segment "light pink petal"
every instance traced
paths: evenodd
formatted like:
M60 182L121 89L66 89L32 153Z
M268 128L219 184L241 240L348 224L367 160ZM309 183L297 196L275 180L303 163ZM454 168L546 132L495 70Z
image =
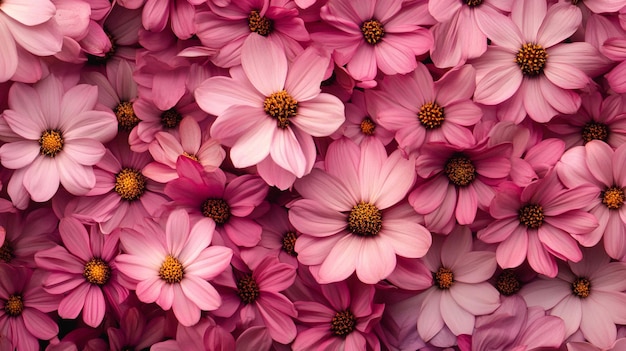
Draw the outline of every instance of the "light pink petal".
M571 36L578 28L582 20L582 12L575 6L564 3L560 3L552 6L547 11L546 16L537 32L537 42L545 48L547 48L559 43Z
M328 174L314 168L308 176L296 182L295 187L304 198L316 201L318 203L322 204L330 210L342 212L349 210L359 202L356 194L352 194L350 190L345 188L344 185Z
M391 75L394 74L405 74L411 72L417 65L414 52L410 49L418 49L405 46L401 40L393 40L396 36L401 37L401 35L393 35L389 34L389 39L386 38L375 46L374 52L376 57L376 62L380 70L385 74ZM424 34L422 40L417 41L426 47L426 52L432 45L433 40L431 33L425 30L419 31Z
M177 257L185 267L190 263L194 261L200 253L203 250L210 244L215 227L215 222L207 218L203 218L195 223L192 227L186 242ZM176 227L172 229L179 230Z
M394 248L394 250L397 255L409 258L416 258L423 257L426 253L432 241L430 232L421 225L413 221L407 221L403 218L396 218L396 219L385 217L381 234L384 232L385 238Z
M272 338L278 342L286 344L292 342L297 333L295 324L292 318L296 313L295 309L290 301L282 295L273 293L268 293L262 297L257 305L256 304L259 313L265 324ZM288 308L294 311L291 316L284 312Z
M3 12L15 20L27 26L33 26L44 23L52 18L56 11L55 5L50 0L37 0L30 2L18 0L5 0L2 4L2 12Z
M35 337L44 340L48 340L56 336L59 331L59 327L51 317L39 310L32 308L27 308L22 313L20 317L24 319L24 325L26 330ZM24 339L17 336L16 340L23 341ZM11 348L13 347L5 349L8 350L13 349Z
M472 243L471 232L465 227L463 227L455 232L453 236L448 236L444 242L441 253L441 262L444 267L452 269L453 267L457 266L457 262L463 259L464 256L471 251Z
M3 166L12 169L18 169L26 167L33 162L35 158L39 156L40 148L36 142L28 140L23 141L18 141L4 144L0 149L0 157Z
M18 65L18 56L15 41L12 35L4 22L0 20L0 39L3 44L3 50L0 50L0 81L3 82L8 81L15 73L17 69Z
M626 264L622 263L610 263L604 265L596 270L590 277L594 282L594 288L603 291L622 291L626 290L626 281L622 278L626 272ZM595 279L596 276L600 279Z
M323 81L330 57L324 53L311 46L296 58L290 67L286 77L285 90L295 98L298 102L307 101L317 96L321 91L318 82Z
M424 214L430 213L440 206L450 187L454 191L453 187L449 183L446 177L436 176L424 183L418 185L409 195L409 201L417 213Z
M615 151L613 158L613 179L618 185L622 186L626 185L626 172L623 170L626 169L626 146L619 146Z
M590 304L598 305L604 307L608 313L608 315L613 322L617 324L623 324L626 319L626 314L624 314L626 309L626 294L620 291L605 291L597 290L589 295L590 300Z
M200 320L201 312L200 308L192 301L185 297L180 284L173 284L174 294L174 298L173 302L172 307L174 314L181 325L186 326L192 326L196 324Z
M419 311L417 321L417 329L420 337L426 341L428 341L434 337L444 326L444 322L441 313L441 301L443 293L435 288L431 288L424 293L424 298Z
M314 237L307 235L302 235L297 238L295 249L298 254L298 261L307 265L321 265L326 258L328 254L336 244L344 236L340 235L335 235L327 237Z
M267 97L274 93L283 89L287 75L287 59L283 50L277 46L274 42L256 34L250 34L245 41L241 51L241 59L243 69L250 81L259 92Z
M580 299L572 294L568 295L554 307L550 312L551 315L557 316L561 318L564 322L565 330L565 335L570 335L575 332L579 328L582 316L581 301Z
M438 1L428 2L428 9L431 15L440 22L445 22L449 20L452 15L461 10L461 6L463 5L460 1L452 0L444 0Z
M347 215L341 213L328 208L313 201L305 199L302 199L292 205L289 214L290 222L300 231L304 233L316 236L327 236L335 234L343 230L347 227Z
M180 284L182 291L189 300L193 301L201 310L210 311L218 309L222 302L220 296L213 286L206 281L195 276L191 275L185 277Z
M590 83L589 77L582 71L570 65L555 62L550 64L544 71L545 76L550 82L559 87L565 89L578 89L583 88Z
M77 220L70 217L62 219L59 224L59 231L64 244L68 251L86 262L93 258L90 247L89 236L87 231L83 224L82 224Z
M442 318L452 333L456 335L464 334L471 335L474 328L474 315L473 315L458 305L454 299L450 296L450 292L443 292L440 306Z
M450 293L452 297L462 308L474 315L479 315L488 314L494 311L500 304L498 291L490 284L486 282L474 284L468 284L461 282L455 282L453 286L450 289Z
M470 65L464 65L459 68L454 69L446 73L440 80L435 83L435 87L437 91L437 102L444 106L446 106L458 101L470 99L475 89L475 69ZM455 89L448 89L447 86L455 86ZM446 116L449 112L446 107Z
M229 264L232 256L232 250L228 248L219 246L211 246L211 247L204 249L196 259L185 267L185 271L188 273L206 280L212 279L224 271Z
M606 186L611 186L614 182L613 176L614 168L611 160L616 158L613 155L613 149L607 144L603 142L595 140L592 141L585 144L586 162L589 170L594 177ZM624 173L623 171L619 173Z
M296 126L308 134L317 137L323 137L328 136L337 130L345 120L344 113L344 106L338 98L330 94L323 93L310 100L298 105L298 114L290 121Z
M545 316L534 321L529 325L526 328L519 336L520 344L524 344L529 349L544 347L553 348L557 349L562 343L562 341L565 337L565 330L563 321L557 317ZM551 332L546 333L546 329Z
M374 202L377 207L382 210L392 206L404 199L406 195L415 182L415 159L411 158L407 160L399 150L391 154L384 162L382 168L379 170L378 185L374 188L379 190L370 195L369 199Z
M361 44L357 49L354 55L347 66L347 69L350 75L356 80L364 80L362 81L372 80L376 75L377 71L376 56L373 47L367 44Z
M295 175L299 178L305 175L306 169L306 160L302 149L291 128L284 128L286 129L277 128L274 133L271 143L270 155L276 164Z
M615 341L617 333L616 327L610 316L610 312L600 305L592 303L582 303L582 317L580 325L580 329L587 340L589 340L592 344L606 349L611 347Z
M172 30L176 35L178 37L182 39L187 39L191 37L195 32L196 28L194 22L195 9L193 5L188 1L184 0L176 0L174 2L170 20L171 20L171 24Z
M270 153L272 142L274 138L274 131L276 130L275 121L269 118L262 118L256 126L254 126L239 138L236 144L232 148L230 153L233 164L238 168L245 168L256 164L262 161Z
M165 231L168 253L174 257L178 258L189 237L189 215L185 210L181 209L171 213L167 219Z
M356 243L360 241L360 248L358 248L358 256L356 264L356 274L361 281L367 284L375 284L390 275L395 267L396 263L396 254L391 244L386 239L378 238L359 238L353 241ZM353 250L357 249L356 244L352 244L356 246Z
M530 1L519 2L515 2L511 10L511 17L513 21L521 30L524 39L529 42L536 42L537 33L547 12L547 5L545 1L537 0L528 0Z
M193 117L189 116L182 119L179 126L180 140L182 147L184 151L196 153L200 149L202 140L202 133L197 121Z
M163 280L156 274L152 277L148 278L142 278L146 279L138 283L136 287L136 293L139 300L143 302L150 303L156 302L160 298L162 294L162 290L165 290L165 286L167 283Z
M470 252L464 255L462 260L457 262L451 269L453 270L455 280L466 283L473 284L483 282L491 278L496 269L497 265L495 258L495 254L493 252L483 251L477 251L473 252Z
M337 241L333 248L331 249L320 268L318 282L322 284L337 282L345 279L348 277L355 271L360 250L362 246L362 239L353 234L347 234Z
M515 63L512 54L511 62L491 71L482 79L477 82L476 89L474 96L475 101L481 103L489 105L494 105L502 102L510 98L520 88L523 76L519 68Z
M539 306L546 310L551 309L567 296L571 296L571 283L558 279L538 279L522 287L519 293L525 299L528 306L530 307L535 306Z
M41 56L46 56L53 55L61 51L63 43L63 37L61 32L55 21L50 21L31 27L23 25L13 20L7 18L4 22L12 34L15 41L25 50L33 54Z
M519 93L522 94L524 106L529 116L534 120L540 123L545 123L550 121L559 112L551 106L547 96L555 97L556 96L561 97L563 90L550 82L544 78L540 77L537 79L526 79L523 83Z
M495 11L474 11L474 12L478 25L482 32L496 44L504 48L513 53L518 51L524 43L524 40L529 38L523 38L520 29L515 25L511 19Z
M227 77L212 77L200 84L194 93L197 102L201 109L208 113L219 116L223 114L227 109L234 105L244 105L257 107L260 112L265 98L252 87L249 82L243 83ZM245 88L252 88L250 90Z
M53 158L47 157L38 157L34 161L26 171L24 177L23 184L31 196L34 201L41 202L51 199L58 189L60 181L56 162Z
M377 193L377 187L381 170L387 158L387 153L381 141L376 138L368 138L363 141L361 145L361 154L359 171L360 189L360 194L362 201L375 202Z
M477 195L473 187L460 187L458 190L458 195L456 208L455 215L457 220L459 224L463 225L467 225L472 223L475 218L478 205Z
M496 251L496 257L499 265L504 268L513 268L519 266L526 259L528 246L528 236L524 227L518 226L516 227L509 237L500 243Z
M102 144L91 139L81 138L72 140L64 145L63 151L64 155L80 165L91 166L99 162L103 157L107 149ZM56 157L63 156L60 155Z

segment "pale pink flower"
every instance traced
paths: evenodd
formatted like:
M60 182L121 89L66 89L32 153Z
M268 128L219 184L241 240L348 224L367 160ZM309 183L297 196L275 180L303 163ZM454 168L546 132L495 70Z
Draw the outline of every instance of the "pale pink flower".
M125 254L118 255L115 261L120 271L137 282L135 290L138 297L142 302L149 303L155 302L164 310L172 309L179 323L185 326L192 326L200 320L201 310L208 311L217 309L221 304L221 297L215 289L207 280L214 278L228 267L232 254L230 249L219 246L209 246L213 235L214 223L206 218L192 224L186 211L180 209L170 213L163 227L147 219L133 229L122 230L120 237Z
M626 263L620 262L612 262L599 246L585 250L584 258L578 263L570 262L560 267L557 277L552 279L543 277L524 286L520 291L529 306L539 306L548 311L550 315L559 316L565 323L565 333L566 337L571 335L579 329L587 340L593 344L604 349L612 347L616 339L617 331L616 324L626 324Z
M83 311L82 319L88 325L95 328L100 325L107 311L111 309L116 310L118 305L124 301L128 295L128 290L121 285L114 259L119 252L118 244L119 240L117 233L109 235L104 235L97 230L97 226L92 226L89 233L79 221L73 218L63 218L58 226L64 247L57 245L49 249L38 252L35 256L35 261L39 267L46 270L48 274L43 282L44 289L48 292L54 294L66 294L61 301L58 310L59 315L63 318L74 319Z
M232 77L210 77L195 90L196 101L204 111L219 116L211 127L211 136L230 148L230 156L235 167L243 168L255 165L260 176L270 184L286 190L295 180L309 173L315 161L316 152L312 137L330 136L346 120L343 113L344 107L340 100L330 94L320 93L320 84L328 67L329 57L311 46L289 64L282 49L261 36L255 34L248 37L242 51L242 70L231 70Z
M568 114L576 113L580 105L580 96L573 90L586 87L591 81L588 75L596 73L603 65L596 49L588 43L580 42L566 44L560 43L573 34L580 24L582 17L580 12L575 6L565 3L557 3L547 8L546 0L530 0L513 2L510 18L500 15L494 15L481 21L481 28L494 44L490 46L485 54L473 62L477 72L477 82L474 100L487 105L493 105L506 102L500 109L502 117L519 123L528 114L532 120L543 123L549 121L558 113Z
M379 139L386 145L393 141L394 133L388 130L379 124L377 120L376 106L368 98L368 94L361 91L355 90L350 98L350 102L345 104L346 112L346 120L340 128L332 137L337 139L344 135L359 144L366 138L371 137L375 137Z
M313 40L333 50L333 57L338 66L345 66L354 80L371 81L376 77L379 68L385 75L404 74L412 71L417 65L416 56L427 53L431 49L433 42L432 34L422 26L434 23L424 2L414 1L410 2L377 0L368 0L357 2L346 0L331 0L321 8L320 15L325 23L333 27L321 30L311 34Z
M592 140L583 147L574 147L564 154L557 168L558 175L565 185L570 188L582 185L590 186L594 188L596 196L585 207L598 219L599 225L589 234L590 238L587 246L594 245L603 238L605 250L610 257L620 260L626 257L626 206L624 206L626 185L626 144L614 150L607 144L597 140Z
M577 243L587 246L592 246L590 233L599 225L595 216L583 210L598 194L591 185L583 185L567 190L559 180L555 172L549 172L546 177L532 183L523 189L511 184L505 184L498 189L488 211L495 220L477 232L477 238L487 243L499 243L496 252L497 263L503 268L513 268L518 266L527 258L530 266L537 272L553 278L558 272L556 258L563 260L580 261L583 255Z
M471 147L476 141L470 129L474 125L480 121L482 114L481 108L470 100L475 88L475 71L469 64L450 71L435 83L432 76L424 64L419 63L413 74L389 76L385 77L381 84L379 89L372 93L376 107L378 122L388 130L395 132L395 138L401 148L408 152L417 150L426 142L443 142L461 147Z
M19 83L12 85L9 95L9 110L5 110L2 116L11 130L19 138L0 146L0 156L3 166L16 170L13 174L8 186L9 193L18 208L26 208L26 203L21 201L22 186L34 201L42 202L50 199L57 191L60 183L69 192L75 195L84 195L96 185L96 178L92 167L104 156L105 150L103 143L112 139L118 129L114 114L97 106L97 87L81 83L65 91L62 82L52 74L32 87Z
M493 312L500 304L499 293L487 280L493 275L497 266L494 253L490 251L474 251L471 232L468 228L459 226L446 237L438 236L433 240L433 246L423 258L423 262L433 274L432 286L422 293L417 322L417 331L424 341L429 341L434 337L446 326L453 335L471 334L474 328L475 316L483 315Z
M314 169L310 175L296 182L295 188L303 198L290 203L289 220L302 235L297 239L295 248L300 262L311 267L315 277L322 284L344 280L355 272L363 283L374 284L390 275L396 266L396 255L409 258L418 258L426 254L431 243L431 233L420 224L420 218L406 202L405 197L415 180L414 159L404 159L399 149L388 156L381 142L375 138L366 139L360 146L345 138L331 143L326 154L324 169Z

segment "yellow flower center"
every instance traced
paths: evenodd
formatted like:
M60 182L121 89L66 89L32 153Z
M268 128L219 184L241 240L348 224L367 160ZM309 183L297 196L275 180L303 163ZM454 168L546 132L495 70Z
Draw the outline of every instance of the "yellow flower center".
M43 132L39 140L40 148L40 153L46 156L53 157L57 155L63 148L64 142L61 131L54 129L54 130L50 129Z
M171 108L161 113L161 122L162 126L166 129L171 129L176 128L182 119L183 118L181 114L174 108Z
M607 125L602 123L594 122L589 122L583 126L582 133L582 137L584 145L585 144L593 140L598 140L606 142L608 141L609 129Z
M267 36L273 32L274 22L270 19L261 16L257 10L252 10L248 17L248 25L251 32L254 32L262 36Z
M277 126L282 129L289 127L289 118L296 116L298 106L298 102L289 94L284 90L272 94L264 100L264 111L270 116L277 119Z
M516 275L513 271L509 269L505 269L497 278L496 283L496 288L502 295L506 296L510 296L518 292L521 288L521 283L518 279Z
M331 330L334 335L339 336L344 338L355 330L356 326L356 318L353 313L349 310L344 310L335 314L331 321Z
M625 197L624 189L616 186L613 186L608 188L600 194L602 198L602 203L608 208L612 210L620 209L624 203Z
M120 196L123 200L133 201L139 198L145 192L146 182L145 176L138 170L130 168L123 168L116 176L116 181L114 189Z
M582 277L578 277L573 283L572 281L572 293L580 298L587 298L590 294L591 285L590 281L586 278Z
M370 136L374 134L376 128L376 124L368 117L366 117L360 124L360 129L363 134Z
M229 206L225 200L221 199L207 199L202 206L202 214L206 217L213 219L216 224L221 225L227 222L231 215Z
M296 244L297 237L296 233L292 231L288 231L284 236L282 242L282 248L285 252L294 257L297 257L298 254L295 250L295 242Z
M121 130L129 131L133 129L140 121L140 120L136 115L134 111L132 102L120 102L116 107L114 111L117 118L118 124L118 128Z
M532 43L526 43L521 47L516 56L515 62L518 64L523 74L527 76L536 76L543 72L548 55L545 49L541 45Z
M111 269L109 265L103 260L99 258L93 258L85 264L84 268L83 275L88 282L92 284L99 285L103 285L107 283L110 277L111 273Z
M20 295L14 294L16 295L10 295L4 306L5 313L12 317L16 317L18 316L23 312L24 308L24 304L22 300L22 296Z
M541 205L535 204L529 204L522 207L518 212L518 218L521 224L524 224L527 228L534 229L539 228L543 224L544 216L543 209Z
M444 171L448 178L451 183L457 186L466 186L473 182L476 177L476 170L471 160L467 157L463 155L457 155L450 158L445 165Z
M249 304L254 302L259 297L260 291L258 285L252 276L248 274L237 281L238 294L240 298L244 304Z
M378 235L382 227L382 213L375 205L361 201L361 202L354 206L350 212L348 218L348 230L352 233L361 236L365 236L365 237Z
M440 267L433 275L434 280L434 284L440 289L449 289L453 285L454 281L454 276L453 272L449 269L444 267Z
M183 266L178 259L170 255L167 255L159 270L159 277L163 280L170 284L179 283L183 278L184 274L184 270Z
M440 106L435 102L426 103L420 107L420 111L418 113L418 118L420 122L425 128L430 129L434 129L440 127L444 121L445 117L444 112L444 108Z
M199 161L198 157L194 154L191 154L185 151L184 151L182 155L188 158L197 162Z
M382 23L372 18L371 20L364 22L361 27L361 31L365 40L370 44L373 45L377 44L384 36L385 34L384 28Z

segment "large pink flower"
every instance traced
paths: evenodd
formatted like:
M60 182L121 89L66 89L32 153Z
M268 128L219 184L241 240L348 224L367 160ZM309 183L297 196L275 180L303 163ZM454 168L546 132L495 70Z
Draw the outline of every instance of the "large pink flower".
M189 326L196 324L200 320L201 310L216 310L221 304L221 296L207 280L214 278L228 267L232 254L230 249L219 246L210 246L215 223L205 218L192 224L186 211L182 210L172 211L163 227L147 219L135 229L122 230L120 237L125 253L118 256L115 261L120 271L137 282L136 289L137 296L142 302L149 303L155 302L164 310L172 309L177 319L182 325Z
M312 169L316 154L313 137L330 136L345 120L343 113L344 107L340 100L330 94L320 93L320 84L328 66L329 58L312 47L304 51L289 65L283 50L261 36L256 34L248 37L242 51L242 70L231 70L232 77L210 77L195 90L196 101L204 111L219 116L211 128L211 136L232 147L230 156L235 166L241 168L257 165L259 174L270 184L286 190L296 179L309 173Z
M374 284L387 277L395 269L396 255L412 258L422 257L427 252L431 242L431 233L419 224L420 218L404 200L415 179L414 159L404 159L399 149L388 156L381 142L374 137L363 141L360 147L348 139L341 139L330 145L326 155L324 170L316 169L308 176L296 182L295 188L304 197L290 204L289 220L302 235L297 239L295 248L300 262L311 267L318 282L327 283L344 280L356 271L358 277L363 283Z
M100 109L97 105L98 94L95 86L80 84L65 91L63 83L52 74L32 87L19 83L12 85L9 95L9 110L4 111L3 118L16 137L0 147L0 156L3 166L16 170L9 183L8 190L14 203L19 208L26 208L28 194L35 201L41 202L49 200L57 191L60 183L68 191L75 195L84 195L96 185L96 179L92 166L98 162L105 154L103 143L112 139L117 131L115 115L109 110Z

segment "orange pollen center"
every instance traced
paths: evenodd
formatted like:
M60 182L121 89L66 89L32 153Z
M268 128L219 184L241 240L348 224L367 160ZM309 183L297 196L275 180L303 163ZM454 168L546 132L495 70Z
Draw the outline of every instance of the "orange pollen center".
M444 112L444 108L440 106L435 102L426 103L420 107L420 111L418 113L418 118L420 122L425 128L430 129L434 129L440 127L444 121L445 117Z
M361 201L361 202L354 206L350 212L348 218L348 230L354 234L367 237L377 235L380 231L382 227L382 213L375 205Z
M99 285L103 285L107 283L110 277L111 273L111 269L109 265L103 260L99 258L93 258L85 264L84 268L83 275L88 282L92 284Z
M360 129L363 134L370 136L374 134L376 128L376 124L368 117L367 117L363 119L363 120L360 124Z
M298 107L298 102L288 93L284 90L273 93L264 100L264 111L270 116L277 119L277 126L282 129L289 127L289 118L296 116Z
M262 36L267 36L273 32L274 24L272 20L265 17L260 16L259 12L256 10L252 10L248 17L248 22L249 30L258 34Z
M282 248L285 252L294 257L297 257L298 254L295 250L295 242L296 244L297 237L296 233L292 231L288 231L284 236L282 242Z
M39 139L40 149L40 153L45 156L54 157L62 150L64 145L64 140L61 131L54 129L54 130L51 129L44 131Z
M472 183L476 177L476 171L475 167L472 162L469 158L463 155L457 155L450 158L445 165L444 171L448 178L451 183L457 186L463 187L468 185Z
M433 273L434 282L436 286L440 289L449 289L453 285L454 281L454 276L453 272L449 269L444 267L440 267L437 272Z
M118 128L121 130L130 131L141 121L136 115L134 111L132 102L120 102L115 109L115 114L117 118L118 124Z
M12 317L15 317L20 316L24 309L24 304L21 295L14 294L16 295L10 295L4 306L5 313Z
M616 186L613 186L608 188L600 194L602 198L602 203L608 208L612 210L616 210L621 208L624 203L625 197L624 189Z
M384 36L385 34L384 28L382 23L372 18L371 20L364 22L361 27L361 31L365 40L370 44L373 45L377 44Z
M221 199L206 199L202 206L202 214L206 217L213 219L216 224L221 225L227 222L231 216L229 204L225 200Z
M548 55L546 51L541 45L532 43L526 43L521 47L516 56L515 62L518 64L523 74L527 76L536 76L543 72L543 70L546 64Z
M166 282L170 284L179 283L182 281L184 274L184 268L180 261L176 258L170 255L167 255L161 266L159 270L159 277Z
M518 212L518 218L521 224L524 224L527 228L534 229L539 228L543 223L545 217L544 215L542 206L535 204L529 204L522 207Z
M580 297L581 298L587 298L590 294L591 285L590 281L586 278L582 277L578 277L573 283L572 281L572 293L576 296Z
M120 196L123 200L133 201L139 198L145 192L146 184L146 178L140 171L130 168L123 168L116 176L116 180L114 189Z

